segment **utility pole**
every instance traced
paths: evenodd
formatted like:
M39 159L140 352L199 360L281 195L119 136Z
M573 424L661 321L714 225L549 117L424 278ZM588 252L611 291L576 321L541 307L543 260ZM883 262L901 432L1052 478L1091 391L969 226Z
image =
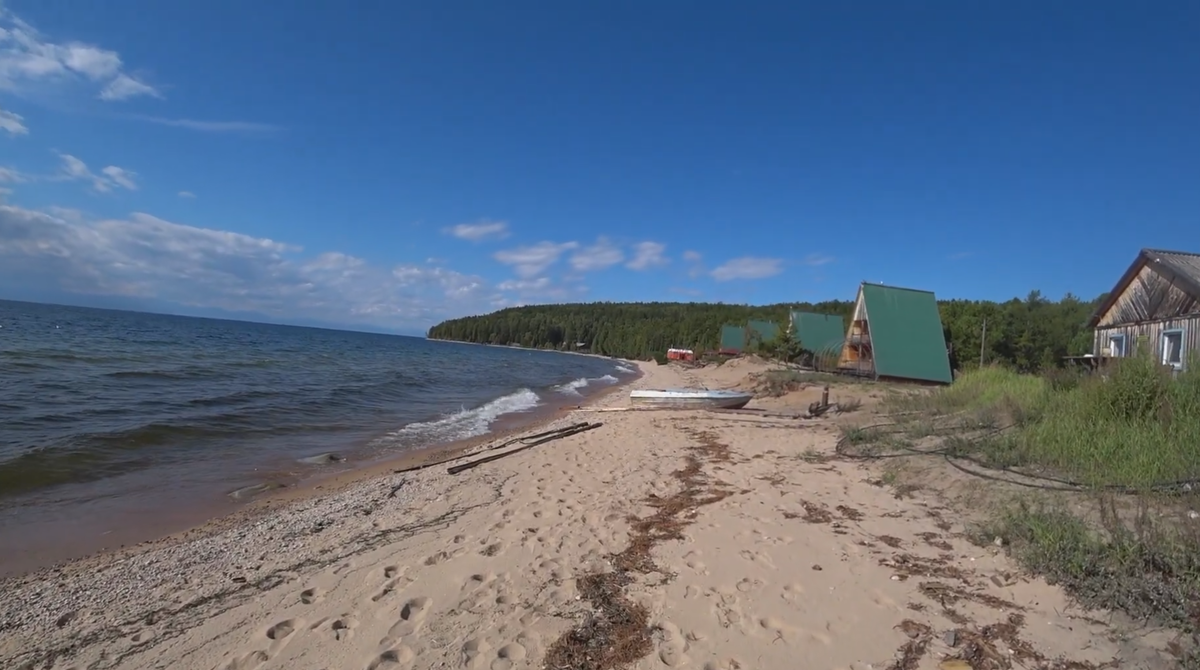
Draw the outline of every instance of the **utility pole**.
M982 368L985 363L985 353L987 330L987 321L984 317L982 327L982 332L980 354L980 367Z

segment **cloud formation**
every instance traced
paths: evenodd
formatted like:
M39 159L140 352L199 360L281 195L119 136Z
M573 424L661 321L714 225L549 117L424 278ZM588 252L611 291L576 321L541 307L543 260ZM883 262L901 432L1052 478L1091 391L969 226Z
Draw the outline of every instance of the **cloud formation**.
M633 248L634 252L633 258L627 263L627 267L633 270L640 271L664 265L669 261L664 255L666 247L664 244L650 241L646 241L635 244Z
M0 6L0 90L18 93L37 86L81 85L97 89L97 97L106 101L118 101L141 96L162 97L157 89L143 80L125 71L123 62L117 52L79 42L54 42L20 19Z
M529 279L540 275L551 266L556 263L565 252L575 249L579 246L577 242L552 243L547 240L536 244L497 252L492 256L496 261L512 267L517 276L523 279Z
M0 130L5 132L12 136L28 134L28 128L24 125L22 116L12 112L0 108Z
M23 183L28 180L25 174L13 168L0 167L0 183Z
M173 119L142 115L135 118L152 123L165 126L181 128L202 132L215 133L260 134L274 133L282 129L278 126L264 123L241 121L209 121L189 119Z
M50 213L0 204L0 286L49 287L72 293L167 301L181 305L292 319L305 318L335 323L371 325L388 328L419 328L448 317L488 310L503 305L503 299L480 278L437 266L403 264L384 268L343 253L328 252L305 258L300 247L283 242L236 233L177 224L140 212L123 219L90 220L75 212L60 210Z
M474 223L465 223L445 228L444 232L460 239L476 242L486 239L499 239L507 237L510 233L508 223L504 221L495 221L485 219Z
M738 279L761 279L777 275L782 272L782 261L778 259L746 256L730 260L712 270L710 274L716 281L726 281Z
M177 195L182 198L188 199L192 199L196 198L196 194L186 190L182 190L184 191L179 191Z
M100 174L93 173L82 160L69 154L59 154L62 164L58 175L58 179L77 181L83 181L89 183L94 191L103 193L111 191L115 187L123 188L129 190L137 190L136 173L116 166L107 166L101 169Z
M818 253L812 253L805 256L802 260L802 264L813 267L817 267L831 263L835 260L833 257Z
M579 272L595 271L607 268L622 262L624 258L624 254L621 249L614 245L605 238L600 237L595 244L578 249L571 257L570 262L573 269Z

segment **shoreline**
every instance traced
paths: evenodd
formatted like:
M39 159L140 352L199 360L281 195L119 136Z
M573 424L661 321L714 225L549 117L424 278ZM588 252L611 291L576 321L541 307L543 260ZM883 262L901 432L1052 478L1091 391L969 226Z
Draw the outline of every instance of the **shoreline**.
M0 571L0 590L9 584L71 569L83 569L86 565L128 558L144 552L215 535L240 525L252 523L266 514L284 510L287 506L341 493L353 486L392 475L395 470L447 459L456 460L469 456L490 444L506 440L554 423L574 409L592 405L636 382L644 375L635 362L613 359L628 364L638 371L579 399L574 405L566 395L562 403L526 412L498 416L492 429L484 434L460 440L431 444L415 449L359 461L333 472L315 472L289 483L240 499L233 496L236 491L223 494L231 508L222 509L216 504L205 510L204 519L195 523L160 523L142 535L146 539L134 540L114 547L106 546L74 552L55 552L79 554L59 559L14 560L10 569Z
M588 352L568 351L511 345L474 342L437 338L430 338L426 335L425 340L431 342L442 342L465 345L502 348L520 351L539 352L572 355L623 362L638 369L638 364L644 362L607 355Z
M900 491L883 482L887 466L838 457L841 422L834 418L782 419L821 395L819 387L754 400L759 416L668 409L633 413L614 388L589 402L612 412L560 411L540 431L591 420L602 426L453 475L440 466L403 474L384 472L275 505L254 517L227 520L226 528L123 556L107 555L38 576L0 583L0 666L124 670L173 667L224 670L357 668L386 670L461 667L471 670L522 670L547 667L833 669L966 667L963 658L1033 661L1026 665L1166 667L1175 630L1149 630L1079 606L1059 587L1027 573L997 545L972 542L964 515L934 487ZM745 385L768 368L756 363L693 370L642 362L635 388L696 383L712 386ZM838 395L870 400L880 387L846 385Z

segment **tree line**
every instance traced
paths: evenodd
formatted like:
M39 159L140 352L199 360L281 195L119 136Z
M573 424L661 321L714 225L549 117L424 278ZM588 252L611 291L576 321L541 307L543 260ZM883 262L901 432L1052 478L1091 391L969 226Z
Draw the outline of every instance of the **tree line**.
M581 349L604 355L643 360L662 355L670 347L689 348L701 352L717 349L721 326L728 324L743 325L751 319L773 321L786 329L791 309L842 316L848 325L855 302L836 300L816 303L792 303L757 306L716 303L622 303L608 302L536 305L508 308L488 314L447 320L429 329L428 338L560 350ZM1069 294L1055 302L1034 290L1025 298L1001 302L966 300L939 300L941 318L953 368L966 370L979 364L981 350L986 363L1002 363L1022 371L1035 372L1060 365L1063 357L1091 352L1092 336L1085 323L1102 299L1084 300Z

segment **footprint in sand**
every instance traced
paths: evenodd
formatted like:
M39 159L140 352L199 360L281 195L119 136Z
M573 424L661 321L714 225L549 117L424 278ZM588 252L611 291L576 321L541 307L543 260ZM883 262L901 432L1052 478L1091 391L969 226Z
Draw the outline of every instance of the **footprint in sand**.
M386 668L392 668L411 664L415 656L414 652L407 646L401 645L383 652L367 666L367 670L380 670Z
M357 619L351 614L344 614L339 618L334 620L330 625L330 629L334 636L335 640L342 641L347 640L353 635L353 629L357 627L358 623Z
M320 602L323 598L323 594L320 589L314 587L305 590L301 592L299 597L302 603L306 605L311 605Z
M496 542L486 545L480 552L481 555L487 557L493 557L499 555L504 549L504 544L501 542Z
M503 646L498 650L495 658L490 665L490 670L509 670L514 667L526 658L528 654L527 649L521 644L514 642Z
M783 586L781 593L781 598L790 604L795 605L802 604L804 601L803 595L805 590L801 584L797 583L791 583Z
M747 577L745 577L736 584L736 588L739 592L747 593L761 589L766 584L763 580Z
M266 637L271 640L276 641L282 641L291 635L297 629L297 622L292 619L288 619L275 624L266 631Z
M397 579L392 579L386 583L382 589L371 598L372 602L376 603L393 594L396 590L399 580Z
M462 555L466 549L462 547L458 547L449 551L439 551L425 559L424 565L429 566L434 566Z
M668 667L681 667L689 662L686 652L690 646L677 626L669 621L663 621L658 625L659 637L657 644L659 660Z
M398 566L385 566L383 575L385 579L392 579L400 574L400 570Z
M265 651L260 650L256 650L241 656L233 660L225 666L225 670L254 670L269 660L269 657Z
M387 635L388 639L398 639L415 634L421 626L428 613L433 601L428 597L421 596L410 599L401 607L399 620L392 626Z
M486 652L490 651L490 646L486 640L477 638L466 641L463 646L462 650L463 658L463 666L472 670L484 667L486 660Z

